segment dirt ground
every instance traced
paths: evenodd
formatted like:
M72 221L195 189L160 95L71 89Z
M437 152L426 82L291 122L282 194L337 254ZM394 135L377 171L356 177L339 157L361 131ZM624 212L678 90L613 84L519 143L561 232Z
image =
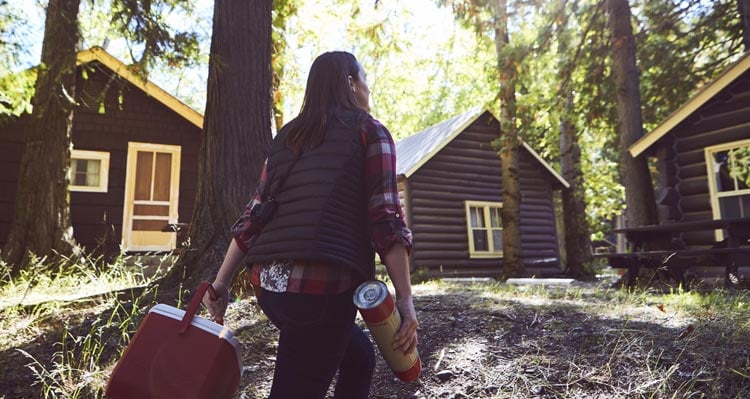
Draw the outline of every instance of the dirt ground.
M414 286L415 303L420 324L418 347L423 364L422 376L415 382L403 383L396 379L380 358L370 396L379 399L426 398L745 398L750 397L750 326L715 316L709 309L701 316L687 316L665 305L658 295L644 295L635 301L619 291L604 288L604 283L577 284L560 288L552 287L461 283L430 283ZM40 386L28 366L31 360L16 349L22 349L41 361L55 358L62 324L79 325L82 332L91 330L93 317L104 310L95 306L79 307L49 319L47 330L27 330L14 348L0 348L0 399L43 398ZM270 388L277 335L275 329L260 313L254 298L248 297L231 304L225 321L242 343L244 374L236 398L264 398ZM111 365L101 372L106 375L115 359L100 359Z
M371 393L372 398L392 399L449 398L628 398L634 397L675 398L701 397L718 398L750 398L750 337L733 334L735 327L710 318L699 320L680 317L660 303L658 295L637 306L616 299L611 290L601 288L606 281L562 288L519 287L496 291L479 284L424 285L415 287L415 304L420 322L418 347L423 364L422 376L415 382L403 383L396 379L383 361L379 359ZM263 398L270 386L275 333L269 323L260 318L236 329L246 348L244 361L247 368L237 398ZM242 324L241 320L250 320L257 311L252 299L232 309L228 318L231 324ZM543 295L528 294L526 290L546 290Z

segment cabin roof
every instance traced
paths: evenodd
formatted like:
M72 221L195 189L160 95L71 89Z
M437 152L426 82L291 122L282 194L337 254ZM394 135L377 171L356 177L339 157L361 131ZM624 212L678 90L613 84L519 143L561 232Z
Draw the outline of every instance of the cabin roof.
M96 46L89 49L77 52L77 62L79 65L95 61L99 62L130 83L142 90L148 95L152 97L202 130L204 117L199 113L186 104L153 83L138 76L129 69L129 67L113 56L108 53L101 47Z
M396 143L397 163L397 174L409 177L413 174L446 146L469 126L486 113L497 119L487 108L477 107L425 129L401 140ZM563 177L523 140L519 138L520 143L563 187L568 188L569 184Z
M701 107L738 78L750 68L750 51L742 57L728 68L714 80L701 88L696 94L664 120L660 125L631 145L629 149L631 156L636 157L643 153L680 123L686 119Z

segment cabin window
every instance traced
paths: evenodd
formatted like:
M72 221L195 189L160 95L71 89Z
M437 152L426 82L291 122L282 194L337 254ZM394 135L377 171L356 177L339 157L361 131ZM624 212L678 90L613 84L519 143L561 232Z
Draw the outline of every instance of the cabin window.
M106 152L77 150L73 149L71 153L70 184L70 191L97 192L107 192L108 180L109 160L110 154Z
M709 180L714 219L724 218L750 217L750 140L743 141L706 148L706 160L709 171Z
M502 203L466 201L465 205L467 222L467 229L469 245L470 257L476 258L487 257L502 257L502 228L501 215Z

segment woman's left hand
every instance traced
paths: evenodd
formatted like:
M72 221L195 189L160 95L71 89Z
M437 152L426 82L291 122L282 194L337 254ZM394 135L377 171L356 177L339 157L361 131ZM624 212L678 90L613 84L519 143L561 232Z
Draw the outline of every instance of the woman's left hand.
M396 301L396 305L401 317L401 325L394 338L393 349L401 352L407 355L411 353L416 349L417 343L417 333L418 323L412 297L408 296L409 297L398 298Z

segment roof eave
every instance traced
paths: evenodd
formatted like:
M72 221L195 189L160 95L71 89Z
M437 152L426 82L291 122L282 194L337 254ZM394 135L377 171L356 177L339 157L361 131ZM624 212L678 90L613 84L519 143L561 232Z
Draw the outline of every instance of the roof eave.
M145 80L131 72L126 65L108 53L101 47L96 46L86 50L82 50L77 53L77 64L85 64L94 61L98 61L129 82L157 100L199 128L203 128L204 117L199 113L187 105L158 86L147 80Z
M458 135L483 115L488 112L493 118L497 119L489 108L486 106L477 110L476 114L460 125L438 146L429 154L423 158L406 172L399 175L407 179L418 170L435 155L448 145ZM570 184L548 163L532 148L519 136L519 143L546 169L560 184L564 188L570 188Z
M519 140L522 145L542 166L559 182L562 187L566 189L570 188L570 184L548 163L530 146L523 140L519 136Z
M746 53L743 57L725 71L715 80L704 87L686 103L679 108L674 112L658 127L639 139L627 149L633 157L639 156L680 123L687 118L712 98L729 85L743 73L750 68L750 53Z

